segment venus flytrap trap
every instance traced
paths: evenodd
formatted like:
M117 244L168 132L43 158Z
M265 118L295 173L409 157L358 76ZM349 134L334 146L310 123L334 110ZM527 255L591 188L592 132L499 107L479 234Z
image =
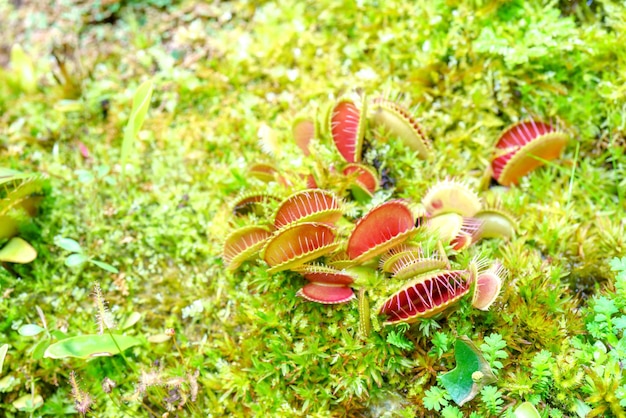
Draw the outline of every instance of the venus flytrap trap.
M37 214L38 207L42 200L45 186L44 177L39 175L23 173L8 168L0 167L0 262L7 266L9 265L4 263L14 263L23 264L32 262L37 257L37 251L25 240L19 236L20 227Z

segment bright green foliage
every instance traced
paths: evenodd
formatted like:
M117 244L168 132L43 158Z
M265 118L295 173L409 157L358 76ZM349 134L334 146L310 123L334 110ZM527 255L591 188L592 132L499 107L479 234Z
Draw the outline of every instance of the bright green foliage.
M386 340L389 344L405 350L410 350L414 349L414 344L404 336L404 332L397 330L391 330L388 334Z
M454 369L440 376L439 380L446 389L452 399L460 406L472 400L477 394L483 386L493 383L496 379L488 364L477 348L466 336L457 338L454 350L456 365Z
M555 363L551 353L547 350L543 350L536 354L532 360L531 367L532 365L532 373L534 380L533 386L540 390L547 390L550 384L552 374L551 370Z
M142 127L149 108L153 90L153 84L151 80L147 80L138 87L133 97L132 106L128 122L124 131L124 137L122 143L120 163L122 167L122 171L124 174L126 164L137 136Z
M141 340L129 336L110 334L96 335L82 335L65 339L50 345L45 352L44 357L59 359L74 357L85 359L91 357L112 356L141 343Z
M495 416L499 415L500 407L505 401L501 398L501 394L496 386L485 386L480 392L481 400L490 414Z
M450 343L450 339L446 333L440 332L436 332L433 334L432 341L433 346L431 351L436 357L440 357L450 349L449 345Z
M437 386L432 386L431 388L425 391L425 395L423 399L424 407L429 410L440 411L442 407L448 406L450 397L445 390L440 388Z
M503 340L501 334L493 333L486 337L485 338L484 343L480 345L480 349L481 349L485 358L489 363L492 368L496 374L503 366L502 362L498 361L501 359L506 359L508 356L507 352L503 350L506 346L506 341Z
M441 417L446 418L463 418L464 416L461 410L457 407L452 405L447 406L441 410Z
M319 416L366 415L508 417L522 402L531 401L544 417L618 417L626 407L626 337L626 220L626 111L626 7L620 1L487 1L433 0L369 2L228 1L208 2L154 0L113 2L0 2L0 199L6 195L8 174L46 173L51 185L37 218L21 217L17 233L39 253L34 263L0 266L0 340L7 351L0 378L0 417L75 414L68 379L71 368L81 377L81 388L96 399L88 416L109 417L132 416ZM395 183L394 194L415 201L438 179L453 177L467 181L483 198L494 197L519 220L519 232L511 240L488 240L452 258L462 266L476 255L501 260L510 273L489 312L477 312L464 300L455 310L404 328L384 329L374 312L399 283L393 279L371 278L364 284L371 307L371 332L364 338L360 333L357 305L319 306L296 298L301 279L289 273L269 276L263 264L246 264L236 275L226 271L220 256L223 238L233 228L230 204L242 190L271 191L279 186L259 182L246 171L251 162L283 163L297 168L308 164L289 136L297 114L311 114L340 93L357 88L370 97L384 90L401 97L434 141L431 160L420 161L398 139L372 135L370 153ZM527 176L514 188L479 189L491 156L493 144L505 126L528 117L558 120L572 137L562 156ZM94 282L100 282L118 324L136 313L142 318L122 333L145 342L110 357L53 359L42 356L48 346L75 335L94 335L94 311L89 302ZM499 379L461 407L454 405L436 378L457 367L450 345L458 334L474 340ZM132 102L143 80L151 80L154 86L142 127ZM313 142L320 161L337 161L328 144ZM270 129L265 142L272 155L260 149L257 136L262 125ZM55 237L72 238L80 246L56 246ZM117 383L107 394L101 386L106 376ZM374 196L373 203L387 199L391 189ZM348 207L346 212L360 217L360 208Z

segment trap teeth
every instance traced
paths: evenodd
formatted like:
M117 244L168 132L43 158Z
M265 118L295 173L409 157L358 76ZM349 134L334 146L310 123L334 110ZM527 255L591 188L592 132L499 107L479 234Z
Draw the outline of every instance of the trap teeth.
M354 262L364 262L384 253L394 246L410 238L416 231L412 212L405 202L400 200L392 200L375 207L359 220L349 238L346 251L349 258Z
M236 270L243 262L256 256L271 235L269 228L261 226L245 226L234 231L226 238L223 250L223 260L229 270Z
M567 144L568 138L566 133L545 122L530 120L526 120L515 124L505 130L501 135L496 144L496 151L492 161L492 169L494 178L502 185L507 186L517 184L521 178L547 161L558 158Z
M315 222L333 224L343 215L338 200L333 193L319 189L310 189L295 193L282 202L275 214L274 219L274 224L276 228L281 228L292 223L299 222Z
M418 153L418 157L422 159L427 159L431 152L431 146L429 140L425 134L423 129L417 121L415 117L404 107L392 101L382 98L376 98L373 102L370 117L371 125L383 127L387 131L401 139L407 146Z
M273 236L268 240L260 255L269 266L268 273L272 274L277 272L295 268L335 250L339 244L335 242L335 234L333 228L325 224L305 222L287 226L275 232Z
M412 323L421 318L429 318L441 312L459 300L469 292L471 283L468 271L464 270L444 270L418 276L411 280L387 299L378 312L386 317L385 325L400 323Z
M350 163L359 162L361 157L366 121L364 117L366 109L365 101L361 99L354 100L349 97L341 97L335 104L329 112L328 129L335 145L344 160Z

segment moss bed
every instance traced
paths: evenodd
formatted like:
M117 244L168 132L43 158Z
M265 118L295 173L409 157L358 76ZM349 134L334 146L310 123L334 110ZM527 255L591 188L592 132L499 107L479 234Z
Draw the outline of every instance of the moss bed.
M619 1L428 0L406 1L235 1L211 3L167 0L85 1L0 1L0 168L43 175L43 199L37 216L20 224L19 236L36 248L38 257L29 264L2 263L0 275L0 415L8 417L77 414L98 417L143 416L211 416L534 417L517 409L528 401L542 417L626 417L626 337L626 6ZM343 93L384 96L406 105L432 141L431 158L423 159L392 135L366 134L367 147L379 166L385 186L367 203L347 202L347 217L354 221L374 205L395 197L418 202L436 181L458 179L486 199L493 194L518 223L512 239L486 239L454 255L454 262L464 266L475 256L501 261L508 272L498 298L487 312L473 309L467 297L442 314L410 324L385 326L376 309L404 282L373 274L354 285L367 291L370 313L356 300L332 306L309 302L296 294L306 281L292 270L270 274L263 260L246 261L239 269L229 270L222 257L224 240L233 230L257 218L234 219L231 207L244 192L289 194L306 186L297 174L286 181L263 182L248 171L252 164L263 162L284 172L336 166L341 159L326 135L315 141L316 159L304 158L292 135L292 122L303 115L318 116ZM569 136L565 151L508 188L489 183L487 172L499 134L509 125L528 118L551 121ZM497 378L459 407L440 378L456 367L455 342L464 335L471 340ZM113 332L137 341L121 354L84 358L43 356L49 346L69 337L94 335L114 322ZM148 79L154 86L147 117L123 156L122 145L136 90ZM363 333L364 312L371 322L369 333Z

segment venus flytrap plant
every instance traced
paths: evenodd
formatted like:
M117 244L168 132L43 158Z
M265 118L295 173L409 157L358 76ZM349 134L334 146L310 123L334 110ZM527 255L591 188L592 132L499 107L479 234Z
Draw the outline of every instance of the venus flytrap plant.
M0 167L0 263L6 266L10 263L26 264L31 262L37 257L37 251L26 241L18 236L20 227L30 218L36 215L38 207L43 197L43 190L45 185L44 178L38 175L22 173L8 168Z

